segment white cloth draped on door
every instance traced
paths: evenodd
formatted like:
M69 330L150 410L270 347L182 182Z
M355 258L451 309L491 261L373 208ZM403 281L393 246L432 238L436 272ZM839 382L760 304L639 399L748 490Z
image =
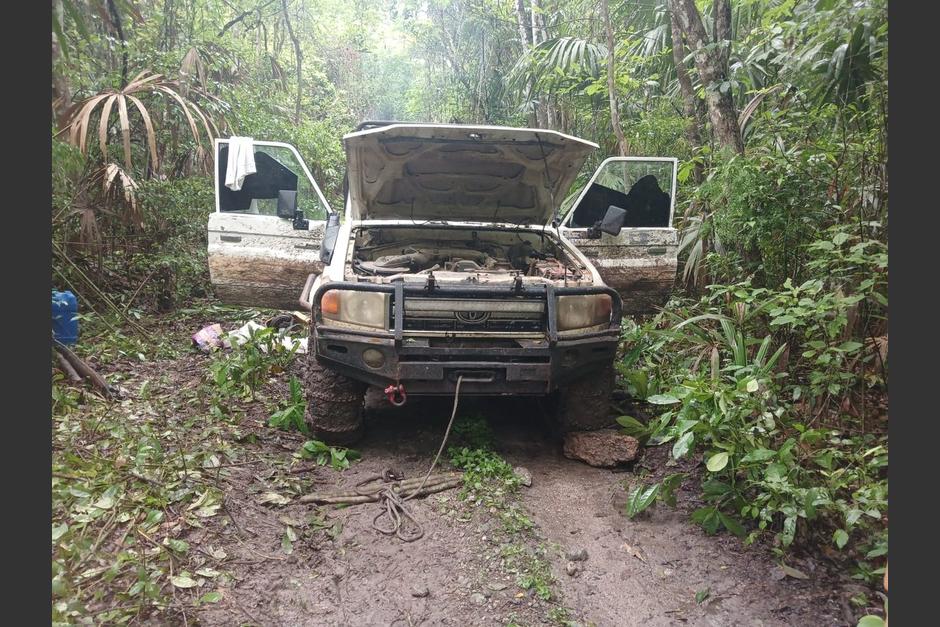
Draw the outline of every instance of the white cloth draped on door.
M233 136L228 140L228 156L225 180L224 185L233 191L240 191L245 178L249 175L256 173L256 166L254 157L253 138Z

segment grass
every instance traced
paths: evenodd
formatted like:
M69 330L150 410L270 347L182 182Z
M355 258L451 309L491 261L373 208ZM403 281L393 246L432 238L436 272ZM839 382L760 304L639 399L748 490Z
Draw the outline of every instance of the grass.
M512 498L522 483L510 465L491 449L493 437L486 420L480 416L461 418L454 426L454 444L447 449L450 464L464 473L464 486L459 497L498 515L505 531L512 533L531 530L533 526L531 521Z
M550 563L547 558L548 552L542 545L531 548L522 543L514 543L503 546L500 552L502 564L505 569L516 576L517 585L526 591L533 590L538 597L544 601L551 601L555 596L552 588L556 580L550 571Z
M549 611L548 618L558 624L568 624L569 611L558 603L558 596L554 589L556 581L551 571L550 553L534 532L534 525L516 498L521 482L510 464L493 450L494 438L487 421L481 416L459 417L453 428L453 445L447 449L450 465L464 472L464 485L459 497L472 506L481 508L501 521L500 533L493 534L491 541L500 544L500 562L502 569L514 576L519 589L533 594L543 602L554 604Z

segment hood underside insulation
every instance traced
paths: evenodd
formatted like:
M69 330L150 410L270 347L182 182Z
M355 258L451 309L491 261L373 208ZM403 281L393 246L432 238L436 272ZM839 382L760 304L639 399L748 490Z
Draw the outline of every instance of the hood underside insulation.
M551 130L477 126L431 125L392 125L350 134L344 138L349 170L349 185L353 219L412 219L416 221L439 220L543 224L549 221L596 144Z

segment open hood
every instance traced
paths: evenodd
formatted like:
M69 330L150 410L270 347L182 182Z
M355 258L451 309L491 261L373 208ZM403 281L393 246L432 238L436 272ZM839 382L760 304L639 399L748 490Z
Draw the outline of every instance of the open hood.
M352 219L405 219L544 224L549 221L596 144L551 130L484 126L416 124L394 124L345 135L344 142L347 158Z

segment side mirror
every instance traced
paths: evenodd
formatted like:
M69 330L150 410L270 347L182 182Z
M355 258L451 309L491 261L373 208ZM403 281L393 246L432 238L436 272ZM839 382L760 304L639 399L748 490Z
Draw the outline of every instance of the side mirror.
M326 227L320 251L320 260L328 265L331 262L333 251L338 235L340 227L340 217L338 213L330 213L327 218Z
M277 202L276 215L281 218L292 220L293 230L307 230L309 227L309 221L305 219L302 211L297 208L297 190L279 190Z
M620 207L614 205L610 205L603 219L597 222L589 229L588 234L590 238L600 238L602 233L606 233L614 236L619 235L623 227L626 217L627 211Z
M294 219L297 209L297 190L279 190L278 193L276 213L277 217L288 219Z

